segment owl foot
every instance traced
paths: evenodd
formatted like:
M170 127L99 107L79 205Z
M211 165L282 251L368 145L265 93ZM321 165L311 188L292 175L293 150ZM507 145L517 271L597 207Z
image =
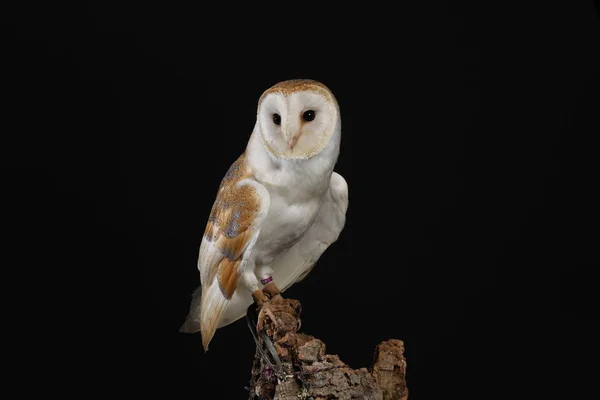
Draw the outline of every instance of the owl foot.
M270 298L272 298L277 295L280 295L280 291L277 287L273 281L268 282L263 289L263 293L269 297Z
M281 328L277 318L275 316L273 312L269 307L266 307L261 309L258 315L257 324L257 329L262 332L264 325L264 321L267 316L270 318L273 324L276 328Z
M261 307L265 302L269 300L269 299L265 294L264 292L259 289L256 289L252 294L253 299L255 303L258 307Z

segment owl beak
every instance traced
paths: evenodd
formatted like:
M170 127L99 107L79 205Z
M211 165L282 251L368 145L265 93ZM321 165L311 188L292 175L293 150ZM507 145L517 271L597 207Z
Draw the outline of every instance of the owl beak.
M300 135L300 131L298 134L294 135L288 143L290 148L291 149L293 150L297 142Z

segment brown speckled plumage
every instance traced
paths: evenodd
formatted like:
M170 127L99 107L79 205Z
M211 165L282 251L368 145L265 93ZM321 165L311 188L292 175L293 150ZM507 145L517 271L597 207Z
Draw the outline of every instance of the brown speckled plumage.
M225 258L220 262L218 278L220 288L226 298L229 299L232 297L235 290L237 286L237 282L239 278L238 268L240 261L231 262Z
M209 285L216 276L223 294L226 298L230 299L237 285L238 273L238 267L244 250L252 236L251 225L260 209L259 198L254 187L247 185L238 185L239 182L251 175L246 163L245 156L243 153L230 168L221 182L205 231L204 235L207 240L215 243L221 254L209 268L208 281L202 284Z
M264 91L259 100L259 104L267 94L279 92L285 95L288 95L295 92L305 91L305 90L317 92L334 101L336 101L331 94L331 92L327 86L320 82L308 79L293 79L277 83L265 91Z

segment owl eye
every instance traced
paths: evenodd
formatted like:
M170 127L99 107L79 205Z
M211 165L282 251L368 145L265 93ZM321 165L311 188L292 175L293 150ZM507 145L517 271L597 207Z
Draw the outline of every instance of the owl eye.
M309 110L303 113L303 118L304 120L309 122L313 120L314 120L315 116L315 112L313 110Z
M281 118L279 114L275 113L273 115L273 121L276 125L280 125L281 123Z

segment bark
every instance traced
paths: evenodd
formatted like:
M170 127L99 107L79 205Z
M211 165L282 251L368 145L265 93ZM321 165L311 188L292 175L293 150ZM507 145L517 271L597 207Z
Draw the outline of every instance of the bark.
M406 383L406 361L404 357L404 346L402 341L393 339L382 342L375 348L373 365L369 369L365 368L353 369L340 360L337 355L326 354L326 346L322 341L313 336L298 332L300 324L300 303L296 300L276 296L261 307L257 327L259 331L263 329L273 344L280 362L280 368L269 353L267 342L260 336L253 364L249 388L250 392L250 399L271 400L296 400L300 399L313 400L337 399L344 400L356 399L367 400L407 400L408 394Z

